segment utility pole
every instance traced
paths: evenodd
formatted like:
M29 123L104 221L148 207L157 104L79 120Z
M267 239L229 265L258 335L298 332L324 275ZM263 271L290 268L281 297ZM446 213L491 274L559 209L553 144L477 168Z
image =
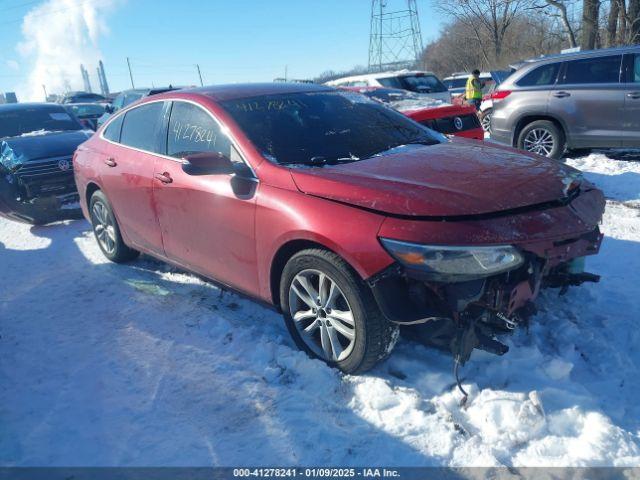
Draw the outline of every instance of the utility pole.
M43 83L42 87L44 92L45 102L49 101L48 100L48 97L46 89L46 87Z
M196 64L196 66L200 82L201 86L204 86L203 81L199 64Z
M127 58L127 63L130 76L131 84L132 88L135 88L132 72L131 67L130 60L128 56Z

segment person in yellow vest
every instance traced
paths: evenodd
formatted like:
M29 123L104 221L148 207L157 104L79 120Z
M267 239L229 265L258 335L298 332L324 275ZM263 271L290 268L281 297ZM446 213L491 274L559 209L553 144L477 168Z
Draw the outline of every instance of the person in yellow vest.
M486 84L480 81L480 71L476 69L471 73L473 74L468 78L466 85L465 100L466 98L467 103L475 106L478 111L482 100L482 90Z

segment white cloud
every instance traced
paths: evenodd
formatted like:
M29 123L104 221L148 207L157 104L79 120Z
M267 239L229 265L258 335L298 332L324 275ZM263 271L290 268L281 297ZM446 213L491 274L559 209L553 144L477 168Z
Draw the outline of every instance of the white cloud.
M61 93L69 89L83 89L83 84L79 66L83 63L91 75L94 71L98 61L102 56L98 45L99 39L107 33L105 18L117 0L48 0L27 13L22 24L22 41L18 44L17 49L24 61L30 65L30 72L25 82L15 87L21 100L41 100L43 95L42 85L46 85L47 91L51 93ZM92 88L97 89L96 81L92 81Z
M20 65L19 64L16 60L11 59L6 61L6 64L9 69L14 71L18 71L20 69Z

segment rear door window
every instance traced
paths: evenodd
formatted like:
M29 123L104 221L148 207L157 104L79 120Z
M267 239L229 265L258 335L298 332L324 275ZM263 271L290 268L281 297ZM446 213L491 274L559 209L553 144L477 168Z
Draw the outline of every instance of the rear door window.
M463 88L466 86L467 78L458 78L454 79L444 80L444 83L446 87L450 89L457 88Z
M619 83L622 55L616 55L614 56L609 56L576 60L566 62L566 68L562 84L594 84Z
M391 88L395 88L402 89L404 88L402 83L399 78L395 77L389 77L385 78L379 78L377 79L380 84L387 87Z
M122 144L149 152L160 153L158 133L161 122L164 102L155 102L153 103L145 104L127 111L124 117L120 141Z
M554 64L543 65L536 68L522 77L521 79L516 82L516 85L523 87L536 86L547 86L555 84L559 69L561 63L552 63Z

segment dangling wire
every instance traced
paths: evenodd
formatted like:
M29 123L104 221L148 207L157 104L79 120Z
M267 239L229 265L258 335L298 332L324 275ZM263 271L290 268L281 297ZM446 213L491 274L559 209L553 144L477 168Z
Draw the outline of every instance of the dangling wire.
M460 403L461 406L465 406L467 402L468 398L468 394L467 393L462 386L459 377L459 367L460 363L459 360L459 356L456 356L454 360L454 374L458 389L462 392L463 396L463 397Z

